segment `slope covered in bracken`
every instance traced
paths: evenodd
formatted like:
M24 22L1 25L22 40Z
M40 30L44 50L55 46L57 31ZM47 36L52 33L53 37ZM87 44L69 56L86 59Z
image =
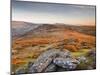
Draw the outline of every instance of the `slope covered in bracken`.
M58 24L42 24L44 25L40 25L37 27L28 31L19 37L15 39L12 40L12 63L14 66L13 65L14 70L19 67L31 61L33 61L42 53L47 50L51 48L62 49L68 50L72 52L73 54L73 52L77 52L84 49L88 49L95 48L95 43L96 45L95 40L96 42L95 38L96 40L95 33L95 26L80 26L66 25L62 24L64 25Z

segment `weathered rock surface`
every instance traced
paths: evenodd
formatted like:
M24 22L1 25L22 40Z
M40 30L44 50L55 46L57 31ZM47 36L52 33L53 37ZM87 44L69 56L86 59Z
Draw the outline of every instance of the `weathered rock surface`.
M26 68L26 69L23 68L16 71L15 74L18 74L31 73L29 74L33 73L37 73L48 72L52 72L65 71L69 71L77 69L76 68L80 63L81 62L86 62L87 60L84 56L80 57L76 58L78 59L72 57L70 52L66 50L52 49L50 49L46 51L41 54L36 60L37 61L31 62L30 62Z
M81 63L77 60L72 58L55 58L53 62L55 63L53 64L57 64L55 65L59 66L63 68L66 68L66 70L72 70L76 68L77 64Z
M40 55L36 61L35 60L34 64L29 70L30 73L42 72L53 60L54 59L57 57L70 57L70 55L69 51L62 51L55 49L50 50L52 49L49 50Z
M88 61L86 57L85 56L81 56L77 58L79 62L82 62L87 63Z
M57 66L56 65L52 63L53 64L51 64L42 72L55 72L57 68Z

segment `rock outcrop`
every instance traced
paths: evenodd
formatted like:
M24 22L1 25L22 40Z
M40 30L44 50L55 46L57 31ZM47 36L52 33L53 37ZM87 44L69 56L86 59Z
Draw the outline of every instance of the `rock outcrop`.
M40 55L37 60L36 60L32 66L29 70L29 73L34 73L41 72L46 69L48 65L52 63L53 60L57 57L62 57L63 58L70 57L70 52L68 51L62 51L55 49L50 50L52 49L49 50Z
M26 68L26 69L23 68L16 71L15 74L19 74L17 73L21 74L26 73L31 73L29 74L34 73L51 72L64 71L76 70L74 69L76 68L79 63L80 65L80 63L79 59L81 58L77 59L72 57L70 52L67 50L52 49L50 49L46 51L41 54L36 60L36 61L29 63L27 67Z
M28 73L32 74L30 73L40 73L49 72L53 72L68 71L77 70L78 68L77 67L82 63L88 63L88 60L86 56L82 56L75 58L71 55L70 51L66 50L52 49L50 49L44 52L33 62L29 62L27 67L23 68L21 68L17 70L16 71L14 74L15 75ZM95 55L95 51L91 51L87 54L90 56L94 56ZM88 67L89 69L93 69L95 67L91 67L96 65L89 65Z

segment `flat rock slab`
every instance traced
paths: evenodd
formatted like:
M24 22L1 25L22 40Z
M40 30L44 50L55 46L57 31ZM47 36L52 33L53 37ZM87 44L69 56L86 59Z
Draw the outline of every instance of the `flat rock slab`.
M66 68L66 70L72 70L76 68L76 67L80 62L78 60L71 58L55 58L53 62L55 64L58 66L63 67L61 68Z

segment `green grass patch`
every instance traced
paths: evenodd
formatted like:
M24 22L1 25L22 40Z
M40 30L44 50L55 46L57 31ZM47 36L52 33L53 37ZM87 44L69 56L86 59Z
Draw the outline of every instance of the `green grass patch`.
M91 50L87 49L82 49L76 52L71 52L72 56L79 57L80 56L84 56Z

